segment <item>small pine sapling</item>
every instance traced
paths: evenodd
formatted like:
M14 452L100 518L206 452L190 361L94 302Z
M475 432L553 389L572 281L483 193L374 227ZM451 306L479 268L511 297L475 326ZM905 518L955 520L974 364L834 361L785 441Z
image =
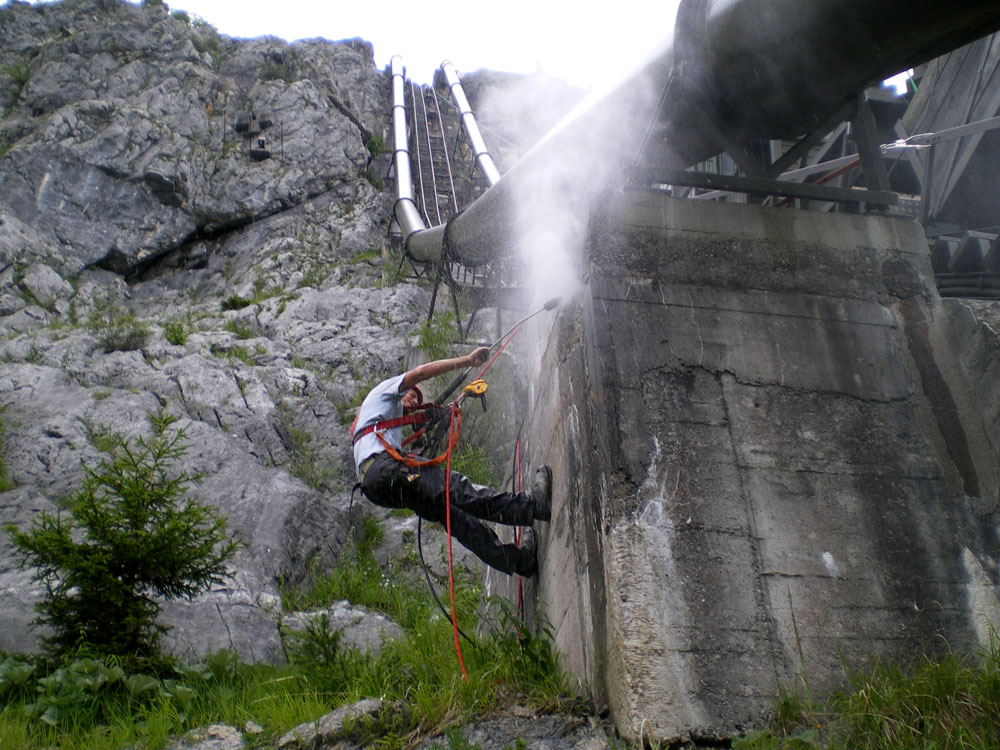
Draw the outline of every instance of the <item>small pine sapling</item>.
M6 526L23 565L35 568L35 578L45 585L45 596L36 606L39 616L35 622L51 629L43 641L52 656L60 657L83 650L99 654L115 654L138 668L161 661L160 639L167 629L157 621L162 601L183 597L191 598L224 578L227 563L238 549L238 543L227 536L225 519L201 503L186 496L186 487L202 477L174 468L187 449L185 430L170 430L177 418L163 412L149 415L154 434L129 442L115 432L103 446L107 455L93 468L84 465L85 478L81 489L68 500L63 511L39 514L28 531Z

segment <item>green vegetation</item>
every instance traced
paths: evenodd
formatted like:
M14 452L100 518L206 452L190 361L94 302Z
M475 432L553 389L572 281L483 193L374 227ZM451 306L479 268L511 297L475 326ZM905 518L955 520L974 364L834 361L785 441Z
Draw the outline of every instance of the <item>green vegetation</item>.
M408 748L419 735L456 725L476 715L502 709L513 702L526 702L541 710L556 708L579 710L583 704L572 695L553 648L550 629L544 624L534 636L516 628L516 616L510 604L496 600L498 617L485 636L461 647L469 680L461 679L450 623L438 610L424 584L409 568L398 568L388 577L373 556L382 532L376 520L365 519L363 535L343 548L338 565L329 573L315 575L307 588L285 588L285 609L320 609L342 598L384 613L405 628L403 638L386 644L378 658L345 647L324 617L317 617L302 634L283 634L289 664L280 667L240 665L232 652L222 651L195 665L175 667L167 676L131 672L116 659L71 656L58 665L32 659L0 658L0 747L10 750L58 747L64 750L119 750L124 747L164 748L169 737L220 721L239 727L252 720L265 729L260 742L269 742L301 723L317 719L335 707L365 697L380 697L394 707L372 721L355 726L358 745L381 748ZM472 635L482 595L471 573L458 576L456 587L460 626Z
M250 297L246 297L236 294L232 295L224 300L221 304L221 311L239 310L251 305L259 303L267 299L280 295L283 291L277 286L268 287L265 279L260 277L255 280L253 292Z
M254 303L252 299L247 298L240 295L232 295L221 302L221 311L229 311L242 309Z
M228 360L237 359L243 362L249 366L256 366L256 356L245 347L241 346L235 346L227 348L220 347L213 344L210 348L211 352L216 356L222 357Z
M381 259L381 250L377 247L373 247L367 250L359 252L354 255L348 260L348 264L351 265L366 263L370 261L377 261Z
M201 478L173 468L186 451L185 430L170 430L177 418L162 412L148 415L154 435L131 442L108 430L97 431L107 454L94 469L86 466L83 486L66 504L67 513L38 513L28 532L11 525L5 526L24 565L35 567L35 579L45 584L46 594L37 606L39 623L52 631L42 639L50 656L60 661L80 652L90 655L119 657L124 666L141 670L164 666L159 643L165 628L157 622L160 600L194 596L222 579L227 562L239 546L227 537L225 520L214 515L211 509L185 496L186 486Z
M372 158L378 158L385 150L384 140L381 136L374 134L367 139L366 146Z
M292 83L297 79L292 65L270 59L263 62L260 69L260 79L264 81L273 80L281 80L287 83Z
M259 334L248 324L235 320L227 320L224 325L224 329L236 335L238 339L243 340L254 338Z
M382 190L384 185L383 180L375 173L370 169L365 169L361 174L368 183L377 190Z
M294 694L299 682L275 683L276 671L272 668L239 666L235 652L221 651L195 664L177 667L167 677L129 671L114 657L97 658L79 657L54 665L39 659L0 656L0 744L5 750L35 750L48 747L64 750L119 750L125 747L164 748L171 735L221 720L238 725L250 715L263 715L268 709L261 707L253 714L249 712L257 701L268 701L283 708L298 701ZM300 718L291 711L284 711L282 719Z
M171 12L170 17L183 23L186 25L191 25L191 19L190 15L186 12L182 10L178 10Z
M342 552L341 562L331 574L314 578L308 591L288 590L285 594L285 609L313 609L341 599L382 612L405 629L405 639L388 643L377 659L360 657L352 652L337 651L337 659L319 659L315 641L311 650L290 649L289 660L308 674L312 685L344 696L339 702L374 695L406 703L414 713L412 723L425 730L500 707L517 696L540 708L552 708L573 700L567 677L559 666L549 626L543 622L534 636L522 629L518 638L517 617L510 602L496 598L490 601L499 617L488 625L488 635L473 645L463 641L462 650L469 681L461 681L450 621L442 616L409 559L398 561L391 575L386 576L373 555L382 531L371 518L365 520L364 533ZM474 632L482 595L476 574L456 572L456 606L460 626L466 634Z
M29 66L27 61L21 61L13 64L0 67L0 71L11 78L14 82L18 89L19 94L28 81L30 76Z
M989 647L967 657L948 654L939 659L924 658L908 666L881 661L867 670L850 675L850 690L834 695L826 706L814 706L791 695L783 695L776 710L775 726L734 740L732 746L741 750L947 750L985 750L1000 746L1000 643L994 633Z
M449 310L424 323L419 330L419 348L432 360L442 359L451 356L452 345L457 342L457 329L454 313Z
M334 469L322 462L313 445L313 439L311 435L289 423L287 429L292 441L290 448L290 455L291 461L288 471L314 490L325 491L333 489L336 473Z
M102 453L111 453L115 448L117 437L115 432L109 427L105 425L96 425L82 417L77 417L89 445Z
M185 345L187 337L187 327L184 321L179 318L172 318L164 324L163 330L164 336L170 344L177 346L181 346Z
M6 464L4 455L5 441L5 425L3 421L0 421L0 492L6 492L15 488L16 486L9 474ZM3 413L3 409L0 406L0 417Z
M492 487L498 487L501 480L486 450L482 446L470 444L466 441L461 441L452 461L452 469L463 474L475 483Z
M218 33L212 26L199 17L196 16L191 24L201 32L192 35L192 42L196 50L201 54L208 52L216 65L220 64L223 58L220 40Z
M87 328L96 336L106 352L135 350L144 346L149 334L148 325L139 319L133 312L122 307L114 302L110 295L95 297L93 310L88 320Z

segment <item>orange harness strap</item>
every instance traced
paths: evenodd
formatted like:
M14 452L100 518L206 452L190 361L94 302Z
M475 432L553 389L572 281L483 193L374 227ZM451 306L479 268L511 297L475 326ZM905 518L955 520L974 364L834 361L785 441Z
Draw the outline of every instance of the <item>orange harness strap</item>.
M380 432L376 431L375 434L385 450L391 457L409 467L414 468L429 466L437 466L446 461L456 446L458 441L462 417L462 411L456 406L454 410L453 424L454 428L449 430L449 438L448 443L443 453L433 459L422 459L409 455L403 455L386 440Z

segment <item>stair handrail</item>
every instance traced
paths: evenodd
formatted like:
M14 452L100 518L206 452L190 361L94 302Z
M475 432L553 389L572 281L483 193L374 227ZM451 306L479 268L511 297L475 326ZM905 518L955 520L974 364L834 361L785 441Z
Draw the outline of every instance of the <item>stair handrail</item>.
M457 193L454 181L454 176L448 149L445 144L446 138L444 124L437 93L432 87L431 94L433 98L434 110L436 114L440 133L445 167L447 171L448 184L450 192L450 202L453 212L457 214L460 210L458 204Z
M460 112L460 118L465 132L473 151L476 165L490 187L500 180L500 174L488 150L453 64L446 59L440 66L450 91L453 102Z

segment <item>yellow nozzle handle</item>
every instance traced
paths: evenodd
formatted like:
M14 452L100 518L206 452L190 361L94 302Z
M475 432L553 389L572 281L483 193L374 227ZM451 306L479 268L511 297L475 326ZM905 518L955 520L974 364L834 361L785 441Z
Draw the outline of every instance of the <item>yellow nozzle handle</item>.
M486 392L488 386L485 380L478 379L471 382L463 388L463 393L476 397L482 397Z

